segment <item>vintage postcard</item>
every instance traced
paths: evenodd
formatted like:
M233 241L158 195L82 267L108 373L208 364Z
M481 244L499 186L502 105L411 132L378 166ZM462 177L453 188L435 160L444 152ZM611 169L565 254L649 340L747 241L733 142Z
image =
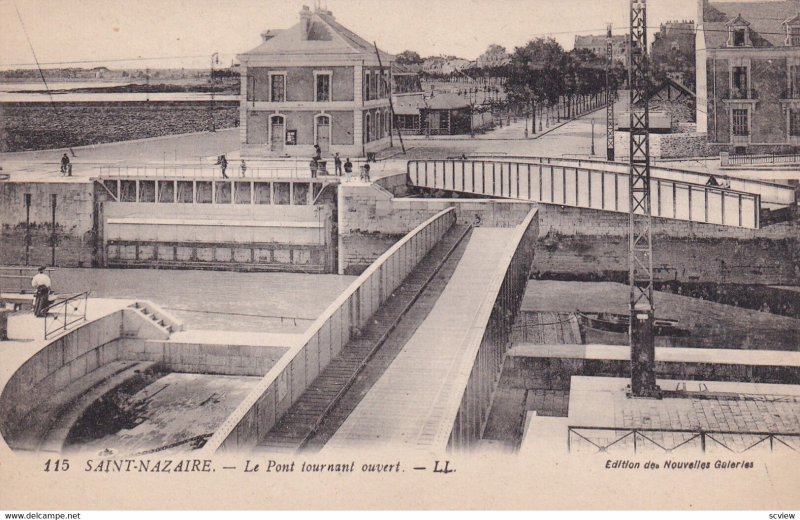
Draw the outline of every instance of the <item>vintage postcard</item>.
M379 509L618 510L767 510L777 515L800 509L800 3L796 0L321 0L134 0L2 0L0 8L0 505L3 511Z

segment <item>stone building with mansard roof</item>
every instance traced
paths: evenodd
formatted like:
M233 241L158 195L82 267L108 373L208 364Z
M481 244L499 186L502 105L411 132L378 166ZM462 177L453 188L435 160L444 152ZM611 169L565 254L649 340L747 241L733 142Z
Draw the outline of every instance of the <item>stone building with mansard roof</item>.
M699 0L696 48L697 111L698 132L707 133L709 143L724 151L739 153L777 153L797 151L800 147L800 14L800 0L788 0L747 2L714 2Z
M240 131L243 157L313 156L315 143L321 147L323 156L332 156L336 151L343 157L360 157L369 152L376 152L389 146L392 116L390 109L392 55L380 51L380 60L373 45L340 24L329 10L303 8L299 14L299 23L285 30L269 30L261 33L262 43L257 47L238 56L241 66Z

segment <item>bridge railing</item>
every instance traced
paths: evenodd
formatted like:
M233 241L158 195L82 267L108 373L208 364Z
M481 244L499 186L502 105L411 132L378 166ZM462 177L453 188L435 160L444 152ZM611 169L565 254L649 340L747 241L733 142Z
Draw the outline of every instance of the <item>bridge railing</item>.
M167 165L163 166L149 165L105 165L97 167L97 179L137 178L174 179L178 178L193 179L222 179L221 167L217 165ZM231 180L242 179L254 179L276 178L280 179L293 178L311 178L311 172L309 167L304 168L292 166L247 167L243 177L239 161L230 161L226 169L226 174ZM327 173L332 173L332 161L329 168Z
M465 345L466 355L456 377L455 388L464 388L462 393L455 395L444 423L450 427L440 432L437 445L457 450L468 448L481 438L502 367L505 353L511 345L510 337L513 324L520 307L531 271L534 254L534 246L538 236L538 225L537 210L533 209L519 226L504 255L487 291Z
M644 451L661 451L669 453L679 449L698 449L703 452L721 449L731 453L742 453L760 448L768 448L771 452L778 448L785 448L796 452L800 451L800 432L737 431L694 429L606 427L594 426L568 426L567 445L569 451L578 451L607 452L615 450L639 452Z
M415 160L408 162L408 173L411 183L416 186L449 191L463 192L568 206L618 212L629 212L629 174L593 168L528 162L468 160ZM687 221L754 229L759 227L760 196L734 190L655 178L651 180L652 216Z
M371 264L328 308L308 329L301 344L286 353L209 440L204 449L211 453L220 449L233 450L251 447L266 435L328 364L359 331L430 250L456 222L455 208L448 208L431 217L409 233Z
M760 195L763 204L791 205L795 202L794 187L782 184L756 179L729 177L731 190ZM595 169L601 169L623 173L629 172L629 163L617 161L611 162L597 159L585 158L570 158L515 156L511 155L499 159L520 162L528 162L567 166L589 167ZM670 167L651 165L651 173L653 177L665 180L670 180L705 186L712 174ZM471 160L482 159L493 159L492 154L474 154L466 157ZM713 175L718 179L727 172Z

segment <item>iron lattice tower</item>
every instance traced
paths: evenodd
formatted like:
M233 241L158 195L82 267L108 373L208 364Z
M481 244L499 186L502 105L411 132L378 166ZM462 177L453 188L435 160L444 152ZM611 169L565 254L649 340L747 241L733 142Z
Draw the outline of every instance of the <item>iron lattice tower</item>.
M630 338L631 342L631 397L660 397L660 391L655 381L653 322L654 318L651 219L649 125L649 102L646 11L646 0L630 0L630 41L628 74L630 90L630 134L629 229Z
M606 90L606 137L607 161L614 161L615 157L615 146L614 133L615 129L614 106L615 96L612 92L610 76L613 63L612 24L607 24L606 68L605 72Z

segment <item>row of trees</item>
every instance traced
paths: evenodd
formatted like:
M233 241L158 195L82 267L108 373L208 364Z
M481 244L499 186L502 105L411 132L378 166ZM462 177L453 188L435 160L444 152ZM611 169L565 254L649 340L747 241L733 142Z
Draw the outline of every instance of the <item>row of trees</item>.
M602 94L606 87L606 60L585 49L565 51L558 42L551 38L537 38L514 50L505 60L501 56L506 50L498 45L492 44L476 63L483 66L475 66L450 74L462 78L470 77L475 83L486 84L490 78L499 82L505 92L509 109L536 114L537 109L558 107L563 104L564 115L571 118L579 104ZM609 79L612 90L616 90L624 83L627 72L621 64L615 62L610 71ZM398 55L397 62L405 64L421 63L422 59L414 51L406 51Z
M498 71L504 79L504 86L507 92L509 103L529 107L535 117L537 107L551 107L563 104L565 116L570 118L576 112L579 104L601 95L606 90L606 60L585 49L577 49L567 52L552 38L537 38L515 49L505 70ZM617 64L609 70L609 82L612 90L617 90L623 83L627 72L622 65Z

